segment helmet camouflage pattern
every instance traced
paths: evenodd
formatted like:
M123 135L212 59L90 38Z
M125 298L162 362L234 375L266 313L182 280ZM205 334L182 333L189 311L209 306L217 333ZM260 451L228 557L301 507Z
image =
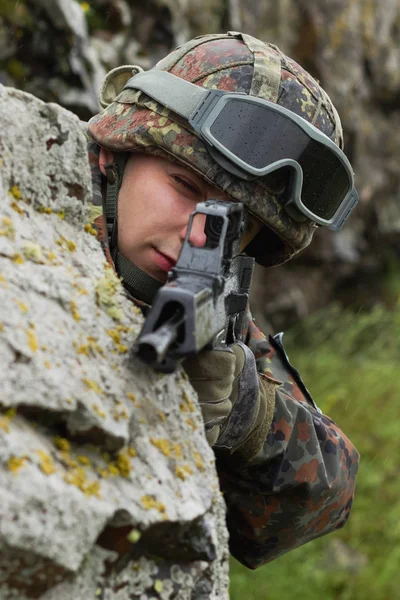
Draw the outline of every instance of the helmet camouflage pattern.
M298 222L292 219L282 206L279 193L283 190L282 179L271 174L250 182L239 179L227 172L212 159L204 144L190 128L187 121L139 91L131 89L122 90L123 86L132 75L132 66L116 68L107 76L102 88L101 101L105 109L89 121L89 133L99 145L113 152L143 152L175 159L198 172L209 182L236 200L244 203L248 210L278 236L279 240L264 228L258 236L258 249L255 254L257 262L266 266L278 264L287 260L310 243L316 225L309 220ZM329 97L315 79L297 63L282 53L277 47L242 33L230 33L201 36L183 44L156 64L154 68L164 70L202 87L249 94L276 103L297 114L313 124L342 148L343 138L340 119Z

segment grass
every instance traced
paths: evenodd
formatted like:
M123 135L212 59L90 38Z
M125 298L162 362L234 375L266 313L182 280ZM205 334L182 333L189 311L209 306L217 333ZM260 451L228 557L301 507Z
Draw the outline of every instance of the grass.
M317 403L323 411L334 419L353 442L362 455L356 490L356 498L349 521L342 530L310 543L255 571L250 571L232 559L230 592L231 600L266 600L274 598L281 600L346 600L393 600L400 597L400 332L400 306L389 310L379 305L370 312L356 314L334 306L308 319L285 335L285 345L293 364L298 368Z

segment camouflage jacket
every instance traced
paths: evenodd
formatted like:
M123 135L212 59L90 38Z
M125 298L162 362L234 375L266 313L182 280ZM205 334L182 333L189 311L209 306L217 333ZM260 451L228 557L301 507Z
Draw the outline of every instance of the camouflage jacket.
M281 343L281 335L267 338L250 318L246 342L255 355L259 371L282 382L277 390L274 417L262 450L249 464L238 465L234 455L229 459L217 457L217 465L221 488L227 505L227 522L230 535L230 550L234 557L250 568L255 568L309 541L342 527L348 518L352 503L359 457L357 450L336 424L318 409L296 370L291 366ZM98 163L98 146L92 142L89 146L89 156L92 172L93 189L92 222L97 229L99 238L109 262L113 264L107 243L102 208L101 174Z

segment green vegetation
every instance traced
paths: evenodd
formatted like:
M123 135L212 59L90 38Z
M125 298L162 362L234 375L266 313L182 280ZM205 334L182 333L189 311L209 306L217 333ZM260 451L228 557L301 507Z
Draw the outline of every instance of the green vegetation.
M307 319L300 325L285 335L285 343L291 360L299 370L321 409L335 420L354 443L362 456L357 483L356 498L349 521L343 529L306 545L255 571L250 571L232 560L230 594L232 600L266 600L276 598L280 600L362 600L369 598L376 600L390 600L400 598L400 315L400 305L390 310L379 305L369 313L344 311L335 306Z

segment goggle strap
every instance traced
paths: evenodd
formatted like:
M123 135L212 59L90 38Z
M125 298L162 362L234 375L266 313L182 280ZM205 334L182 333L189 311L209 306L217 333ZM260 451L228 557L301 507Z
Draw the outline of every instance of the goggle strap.
M125 84L124 89L133 89L141 91L167 108L186 119L189 120L203 102L209 93L209 90L200 87L167 72L154 69L146 72L138 73Z

